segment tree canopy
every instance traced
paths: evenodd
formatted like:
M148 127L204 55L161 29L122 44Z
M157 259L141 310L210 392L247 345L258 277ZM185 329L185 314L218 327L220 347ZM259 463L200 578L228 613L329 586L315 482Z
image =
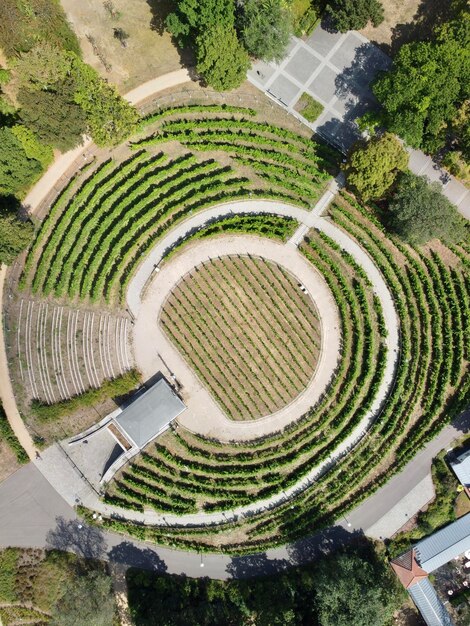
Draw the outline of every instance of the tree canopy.
M85 112L74 101L75 85L71 77L65 80L55 83L54 88L49 90L32 90L21 88L18 94L18 100L21 106L20 115L22 122L31 129L43 142L63 151L73 148L81 142L81 138L87 127L87 118Z
M385 564L377 560L367 561L356 555L346 555L342 554L320 562L317 574L315 589L319 623L323 626L385 626L391 623L393 614L396 609L397 583L392 577Z
M216 26L227 28L233 27L235 22L235 5L234 0L177 0L176 5L176 10L168 15L166 21L167 28L177 42L179 46L183 47L195 41L198 36L205 33L207 29Z
M88 624L95 626L114 626L115 622L116 607L112 589L111 579L100 571L92 571L69 582L64 590L64 593L53 611L51 626L82 626Z
M0 263L11 264L21 251L25 249L30 243L33 235L33 226L31 222L18 219L18 211L20 207L18 200L13 196L0 196Z
M262 2L258 0L245 0L242 7L240 20L238 26L241 33L241 39L246 49L251 56L268 61L278 61L282 60L292 32L292 19L290 11L281 0L266 0Z
M467 231L468 227L464 219L458 212L454 205L443 195L441 185L436 182L430 183L427 177L408 172L400 175L393 197L389 204L389 221L391 229L397 233L401 238L412 244L422 244L434 238L438 238L450 242L463 240L468 235Z
M390 568L367 544L351 553L325 556L309 566L293 568L274 576L239 580L221 581L206 579L192 579L181 576L168 576L140 570L129 570L127 576L130 611L136 623L147 626L185 626L190 623L205 626L295 626L302 624L318 624L322 626L384 626L389 624L392 612L399 607L403 599L403 591L398 585Z
M228 28L218 25L212 27L206 32L198 37L197 44L197 70L204 78L208 85L219 91L229 90L238 87L245 80L247 70L249 66L249 60L247 52L239 42L234 27Z
M38 176L42 170L41 164L36 160L28 157L21 142L14 134L11 129L7 128L0 128L0 195L17 194L21 195Z
M384 19L384 13L382 3L378 0L331 0L326 8L326 12L336 29L341 32L346 32L350 30L356 30L364 28L370 21L376 28Z
M383 198L394 182L398 172L405 170L408 164L408 154L398 139L392 133L386 133L381 136L376 136L366 142L361 141L353 147L345 168L348 186L365 201Z
M459 109L470 96L470 85L468 79L470 72L470 15L464 12L461 17L436 29L434 39L429 41L421 41L403 45L396 56L391 70L380 75L373 86L374 93L384 109L386 124L389 130L401 136L409 145L434 153L444 145L449 127L457 116Z

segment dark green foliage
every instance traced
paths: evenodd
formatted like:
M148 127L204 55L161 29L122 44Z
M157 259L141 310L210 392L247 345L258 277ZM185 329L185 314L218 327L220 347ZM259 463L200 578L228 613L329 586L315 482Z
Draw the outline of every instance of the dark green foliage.
M316 590L316 601L319 623L323 626L365 626L385 626L391 623L393 614L399 603L400 594L397 581L393 580L391 572L386 563L377 559L367 560L356 555L341 555L323 560L318 567L315 584Z
M224 91L239 87L246 77L246 73L250 64L247 52L239 42L234 28L215 25L199 36L196 41L197 49L197 70L204 78L208 85L218 91Z
M33 90L21 89L18 95L18 99L21 106L20 116L24 124L36 133L39 138L45 143L55 147L62 151L66 151L81 143L81 136L85 132L87 123L86 116L81 107L74 102L75 85L71 77L63 81L57 82L51 90Z
M389 623L392 611L397 609L403 598L403 593L398 587L387 564L369 546L363 546L348 553L320 558L315 565L289 570L276 576L224 582L206 579L190 579L183 576L164 576L131 568L127 575L130 607L136 626L185 626L192 623L201 626L249 626L284 626L306 624L361 626L381 626ZM335 601L328 605L328 595L332 596ZM240 575L233 562L234 573Z
M27 51L33 47L38 41L47 41L80 55L80 49L77 38L69 26L59 0L1 0L0 5L0 47L8 57L14 57L18 52Z
M90 389L78 396L75 396L68 400L63 401L50 405L46 405L33 399L32 408L38 418L45 421L56 419L70 414L83 408L89 407L110 397L116 398L124 396L131 392L140 384L141 378L137 370L130 370L130 371L112 380L106 380L99 389Z
M19 463L28 463L29 458L13 431L8 421L2 405L0 403L0 440L5 440L15 454ZM4 225L0 222L0 241L2 236L1 231ZM1 240L0 245L1 247Z
M79 105L86 115L88 129L94 140L99 146L111 146L123 142L134 130L139 116L135 108L120 96L116 88L101 78L95 70L77 59L75 66L75 91L74 100Z
M457 211L455 207L442 193L442 188L438 182L430 183L427 177L409 173L405 173L400 176L395 193L389 205L390 217L390 226L398 235L406 241L413 244L422 244L434 238L439 238L448 242L460 241L464 239L466 234L466 228L464 220Z
M34 181L38 177L42 170L40 163L36 160L28 158L21 143L13 133L10 128L0 128L0 194L22 194Z
M176 3L176 11L168 15L166 22L166 26L177 42L179 46L183 46L194 41L198 35L203 34L211 27L218 25L222 28L229 28L234 26L235 18L235 7L234 0L178 0Z
M434 153L445 144L448 127L457 116L459 108L470 95L468 76L470 75L470 14L462 14L460 19L451 22L437 29L433 40L415 42L403 45L395 58L391 71L381 74L373 87L374 93L384 108L388 128L402 137L409 145ZM464 123L463 128L467 129L468 124Z
M346 32L350 30L357 30L365 27L369 21L376 27L383 21L384 17L383 6L379 0L334 0L326 7L326 13L330 16L334 26L339 32Z
M239 26L242 42L250 55L266 61L279 61L283 58L292 30L292 17L282 0L266 0L262 3L258 0L244 0Z
M354 146L350 154L345 168L348 186L365 201L383 198L393 184L398 173L406 168L408 163L408 155L398 139L389 132L383 135L374 137L368 142L360 142Z
M64 589L63 595L52 612L53 616L49 626L81 626L88 624L95 626L113 626L115 622L116 607L112 587L112 582L110 577L99 571L93 571L70 582Z

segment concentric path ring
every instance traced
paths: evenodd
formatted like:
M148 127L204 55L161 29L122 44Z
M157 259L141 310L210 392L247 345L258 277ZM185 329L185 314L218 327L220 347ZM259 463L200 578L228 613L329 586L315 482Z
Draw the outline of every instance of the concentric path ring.
M315 268L300 254L295 246L252 236L233 236L199 241L167 264L151 283L141 304L134 328L134 353L137 365L147 380L159 370L166 372L168 367L183 386L185 402L189 408L178 417L178 422L191 431L224 441L238 441L256 438L280 430L306 413L318 400L334 375L340 352L339 315L334 299L325 281ZM305 390L287 405L272 415L249 421L235 421L228 418L211 396L157 322L157 318L167 298L182 277L209 258L238 254L245 254L261 257L284 267L303 283L317 306L321 323L322 350L315 372Z

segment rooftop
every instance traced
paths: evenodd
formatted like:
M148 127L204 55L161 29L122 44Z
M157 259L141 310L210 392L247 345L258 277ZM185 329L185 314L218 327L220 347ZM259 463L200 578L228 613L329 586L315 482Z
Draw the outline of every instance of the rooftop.
M456 457L456 459L449 462L454 472L461 483L465 487L470 488L470 449Z
M418 542L415 546L416 558L422 569L429 573L443 565L452 559L457 557L470 549L470 513L469 513L428 537Z
M454 626L453 622L444 605L437 595L435 590L428 578L424 578L407 589L420 612L427 625L428 626Z
M184 404L164 379L160 379L159 381L133 401L118 415L114 419L118 425L137 447L142 448L150 441L160 433L186 408Z

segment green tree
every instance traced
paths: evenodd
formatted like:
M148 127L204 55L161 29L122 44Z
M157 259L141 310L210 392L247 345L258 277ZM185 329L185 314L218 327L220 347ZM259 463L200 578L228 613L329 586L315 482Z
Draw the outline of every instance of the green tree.
M221 25L215 25L205 33L199 36L197 42L197 70L203 77L208 85L219 91L229 90L238 87L245 79L250 62L247 52L239 42L234 27L228 28Z
M458 114L459 108L470 95L470 88L468 78L470 74L470 15L462 14L461 18L436 29L433 41L421 41L403 45L396 56L391 71L380 74L373 87L374 93L384 109L388 128L400 136L410 145L434 153L445 144L449 126Z
M358 555L347 555L343 554L329 557L320 562L316 573L316 602L318 613L318 621L322 626L385 626L391 623L394 611L398 608L401 594L391 572L384 562L379 561L371 552L370 558L362 558Z
M94 140L99 146L112 146L120 143L128 137L134 130L139 116L135 108L121 97L114 86L109 85L106 81L101 78L95 70L77 59L76 61L75 92L74 99L86 115L88 129Z
M56 83L53 90L46 91L42 90L33 91L23 88L18 92L18 99L21 106L20 117L24 124L32 130L44 143L64 151L71 149L81 142L81 138L86 129L87 123L87 116L80 106L74 102L76 86L73 78L69 77L64 81Z
M115 622L116 607L110 577L98 571L92 571L72 581L65 587L63 596L54 608L51 626L82 626L86 624L94 626L113 626Z
M53 88L57 83L65 80L72 70L72 63L73 55L63 50L56 45L51 44L47 42L40 42L36 46L26 53L21 54L15 64L15 69L21 85L32 91L39 90L47 90Z
M32 130L23 125L18 124L11 127L12 132L22 145L27 157L39 161L45 170L53 160L53 151L51 147L40 142Z
M181 48L193 42L199 35L203 35L207 29L217 25L221 27L229 28L234 26L235 20L235 7L234 0L177 0L176 5L176 10L167 16L166 23L167 28Z
M13 196L0 196L0 265L3 263L10 265L18 255L22 251L31 243L33 232L33 224L28 220L20 220L18 217L18 212L20 208L20 202Z
M403 239L412 244L422 244L434 238L438 238L450 242L463 240L468 235L466 231L468 227L464 219L458 212L454 205L442 194L442 188L438 182L430 183L426 176L419 176L409 172L400 175L394 196L389 204L390 220L390 227Z
M257 58L267 61L280 61L283 57L292 32L292 17L284 2L280 0L244 0L239 26L242 41L249 54Z
M379 137L374 137L368 142L361 141L353 147L345 168L348 186L365 201L383 198L394 182L398 172L405 170L408 163L408 154L398 139L392 133L386 133Z
M39 175L42 171L41 164L35 159L28 158L21 143L13 133L10 128L0 128L0 194L4 194L21 195Z
M340 32L346 32L350 30L356 30L364 28L370 20L375 28L384 21L384 13L382 3L378 0L333 0L326 6L326 12L330 17L335 28Z

